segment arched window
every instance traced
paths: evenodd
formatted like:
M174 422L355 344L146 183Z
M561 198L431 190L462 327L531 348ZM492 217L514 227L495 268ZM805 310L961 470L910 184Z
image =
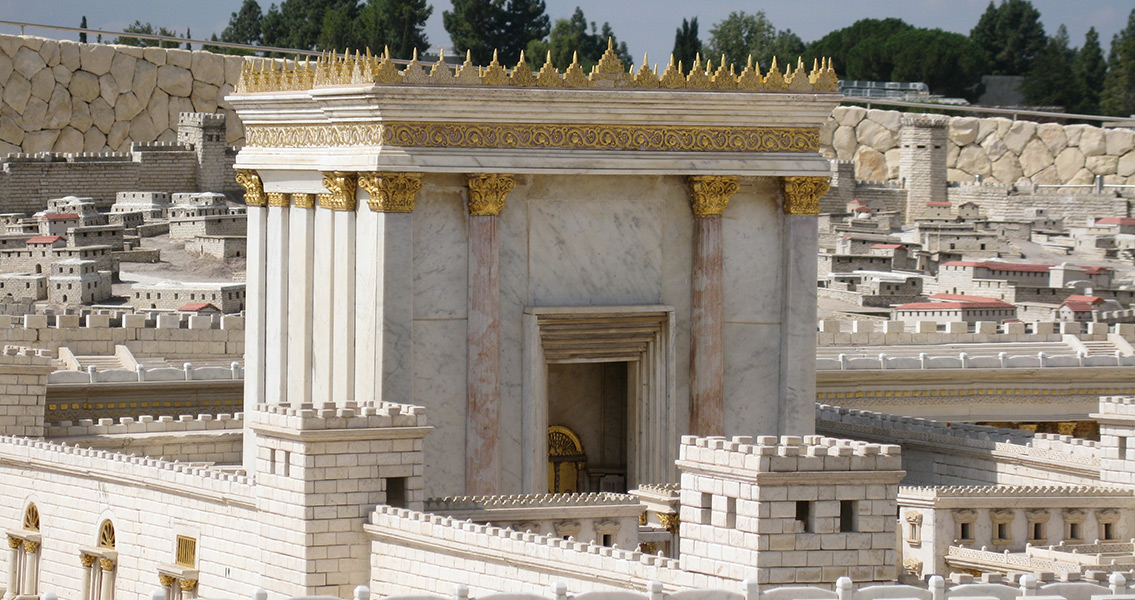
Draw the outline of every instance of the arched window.
M40 552L40 515L36 504L32 503L25 509L21 531L9 532L8 539L10 551L8 579L9 596L13 597L23 595L38 595L38 583Z
M23 523L23 529L28 531L37 532L40 530L40 517L38 509L34 503L29 505L25 511Z
M81 563L84 569L84 577L82 595L82 600L114 600L117 562L115 531L112 521L108 519L102 522L98 531L96 548L81 549L80 554Z

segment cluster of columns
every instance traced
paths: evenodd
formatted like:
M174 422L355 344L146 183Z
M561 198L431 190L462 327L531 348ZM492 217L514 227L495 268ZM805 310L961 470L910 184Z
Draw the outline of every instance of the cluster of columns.
M115 593L115 575L116 561L113 556L98 556L87 553L80 553L80 561L83 568L82 600L113 600Z
M159 581L162 586L168 590L167 600L189 600L197 598L197 588L198 582L196 579L180 578L164 573L159 573Z
M24 539L9 534L8 541L10 551L8 577L8 589L3 600L11 600L19 596L32 595L38 594L39 551L40 545L38 539Z

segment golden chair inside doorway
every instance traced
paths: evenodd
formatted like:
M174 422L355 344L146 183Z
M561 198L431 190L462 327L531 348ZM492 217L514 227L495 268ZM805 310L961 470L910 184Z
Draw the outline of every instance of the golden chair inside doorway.
M550 426L548 430L548 476L550 493L580 493L581 474L587 467L587 458L579 438L571 429L561 426Z

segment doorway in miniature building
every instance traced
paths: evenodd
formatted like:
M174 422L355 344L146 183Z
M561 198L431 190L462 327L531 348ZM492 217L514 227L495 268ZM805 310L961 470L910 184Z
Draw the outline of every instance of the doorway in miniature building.
M603 306L599 307L532 307L525 311L523 438L524 488L528 493L624 491L642 483L670 481L673 477L673 450L678 446L674 386L673 309L663 306Z

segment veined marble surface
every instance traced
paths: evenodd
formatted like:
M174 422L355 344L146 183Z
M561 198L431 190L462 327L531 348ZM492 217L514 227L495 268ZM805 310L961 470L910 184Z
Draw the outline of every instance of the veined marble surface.
M776 435L783 432L778 431L780 367L780 324L755 324L726 322L723 327L724 353L724 435Z
M466 227L467 218L465 177L457 175L429 175L424 178L423 189L419 192L413 215L414 319L439 319L464 318L467 310L467 294L468 272L467 266L468 246Z
M724 248L724 300L723 313L725 322L762 323L775 323L780 321L783 278L781 219L775 180L757 179L742 179L740 188L721 217Z
M426 406L428 423L436 429L425 440L425 493L427 497L465 494L466 350L466 321L462 319L417 320L414 325L414 385L415 403Z

